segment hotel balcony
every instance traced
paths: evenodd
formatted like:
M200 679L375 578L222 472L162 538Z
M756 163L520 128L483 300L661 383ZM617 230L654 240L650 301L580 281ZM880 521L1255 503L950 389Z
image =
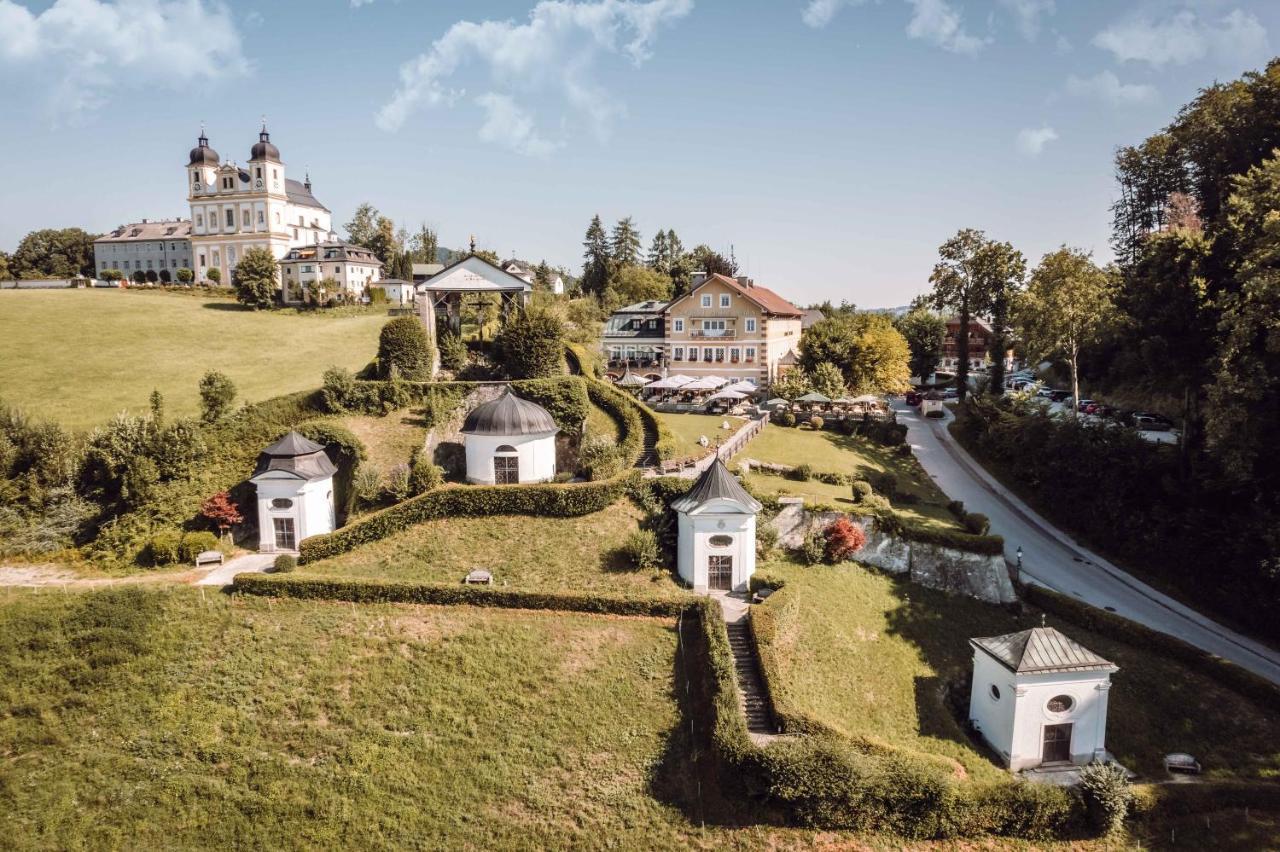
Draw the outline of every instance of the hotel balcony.
M691 339L705 339L732 340L737 338L736 330L728 329L726 330L695 330L688 332Z

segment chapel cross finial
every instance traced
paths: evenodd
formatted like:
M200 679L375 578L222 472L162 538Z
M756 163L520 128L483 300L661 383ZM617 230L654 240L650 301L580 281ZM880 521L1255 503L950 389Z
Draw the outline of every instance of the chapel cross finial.
M473 233L470 237L470 251L473 255L476 250L476 241Z

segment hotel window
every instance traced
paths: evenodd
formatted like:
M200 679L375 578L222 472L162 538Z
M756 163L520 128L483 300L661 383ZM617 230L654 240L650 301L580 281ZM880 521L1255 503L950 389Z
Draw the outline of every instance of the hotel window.
M675 347L674 349L673 360L678 361L682 361L684 357L684 347Z
M756 320L753 318L747 318L745 321L745 332L756 332Z
M305 273L309 273L313 271L313 267L310 265L303 265L301 268L301 272Z
M684 320L680 318L674 319L674 331L679 332L684 332Z
M704 332L713 331L726 331L726 321L722 319L720 320L703 320L702 327Z
M697 361L699 356L699 347L689 347L689 361Z
M725 351L723 347L718 347L715 351L715 362L723 362L725 355Z
M334 273L336 274L340 274L341 272L341 267L339 266L335 266L334 269Z
M745 360L748 362L754 362L756 355L756 351L755 347L747 347L745 350Z
M730 359L731 363L738 363L740 359L740 349L736 348L731 348L729 351Z
M720 299L720 308L726 308L730 307L730 296L727 294L721 294Z
M714 356L713 348L707 347L703 349L703 359L704 363L709 363L713 362Z
M701 297L701 306L704 308L708 308L712 307L712 298L710 294L706 294Z

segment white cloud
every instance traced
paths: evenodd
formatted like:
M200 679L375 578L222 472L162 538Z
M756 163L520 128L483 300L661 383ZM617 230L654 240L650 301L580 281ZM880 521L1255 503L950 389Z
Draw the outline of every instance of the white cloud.
M1041 18L1055 13L1055 0L999 0L1000 4L1006 8L1015 17L1020 32L1028 41L1033 41L1038 37L1041 27Z
M1104 71L1092 77L1084 78L1073 75L1069 76L1066 83L1066 92L1072 96L1098 99L1114 106L1123 106L1147 103L1154 101L1158 95L1155 87L1147 84L1132 84L1122 83L1112 71Z
M487 141L501 141L526 154L543 156L556 146L537 133L533 114L517 104L516 95L558 95L571 109L586 116L598 137L605 137L613 120L624 110L593 78L594 67L602 55L626 56L637 66L649 58L658 29L689 14L694 0L600 0L593 2L542 0L531 10L527 24L508 21L457 22L425 52L401 66L399 87L377 113L376 124L385 131L397 131L416 109L451 104L460 94L451 84L459 73L473 65L487 74L487 93L475 100L488 115L480 136ZM500 120L513 121L503 135Z
M519 153L536 157L546 157L560 146L543 138L537 133L532 116L528 112L517 105L513 99L506 95L487 92L476 99L476 103L486 111L486 119L479 132L480 138L484 141L505 146Z
M1035 157L1040 155L1048 144L1059 139L1058 133L1050 126L1044 125L1038 128L1025 128L1019 131L1016 138L1016 145L1019 151L1028 156Z
M1239 64L1263 57L1268 50L1266 29L1253 14L1236 9L1216 21L1206 21L1198 17L1194 11L1183 9L1168 19L1156 21L1146 17L1135 16L1114 24L1096 35L1092 44L1112 53L1118 61L1141 61L1158 68L1167 64L1182 65L1201 59L1210 54L1221 60Z
M56 81L51 100L54 114L71 117L104 104L109 90L124 86L165 86L170 88L200 80L213 80L246 73L250 66L242 55L240 36L229 10L222 3L191 0L58 0L38 14L11 0L0 0L0 62L29 68Z
M866 0L810 0L802 14L802 19L805 24L814 28L820 28L829 23L841 8L851 5L859 5Z
M964 29L961 14L945 0L906 0L915 9L907 28L907 36L928 41L952 52L973 56L986 45L987 40L970 35Z

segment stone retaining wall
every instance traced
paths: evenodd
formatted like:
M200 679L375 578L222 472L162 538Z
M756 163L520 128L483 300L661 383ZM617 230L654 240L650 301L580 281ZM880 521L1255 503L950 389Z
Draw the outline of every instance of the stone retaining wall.
M1017 600L1003 555L981 554L903 539L882 533L871 519L848 515L851 520L862 528L866 536L866 545L855 555L855 561L895 574L907 576L910 580L925 586L998 604L1011 603ZM802 499L782 497L782 509L769 523L779 531L779 546L790 549L798 547L810 530L824 528L845 513L807 511Z

